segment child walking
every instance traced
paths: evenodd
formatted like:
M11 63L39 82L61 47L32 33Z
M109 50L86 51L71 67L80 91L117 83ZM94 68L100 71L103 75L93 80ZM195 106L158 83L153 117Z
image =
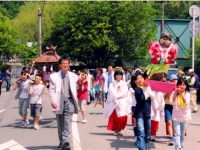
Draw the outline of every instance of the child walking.
M29 123L29 122L27 118L27 112L28 114L27 110L29 106L30 97L29 92L29 88L31 82L32 82L29 78L28 80L29 75L27 71L22 71L21 74L21 78L18 79L12 88L14 91L18 89L17 93L16 94L15 99L19 99L19 110L18 110L20 115L22 118L21 125L20 123L20 128L25 128Z
M44 85L42 83L41 78L40 76L36 76L35 79L35 84L30 86L29 93L30 95L31 93L30 105L31 113L31 117L33 117L34 122L34 126L33 126L35 130L38 130L39 129L39 125L40 115L42 107L42 95L47 93L46 87L47 85L48 84Z
M136 105L134 109L133 108L134 116L134 117L136 121L137 135L137 139L136 144L139 150L143 150L148 148L148 144L150 139L151 139L150 135L151 117L151 99L154 99L154 94L151 89L149 85L145 80L145 75L138 71L134 74L133 79L134 83L133 88L135 92Z
M170 136L170 140L168 144L169 146L173 146L174 145L173 134L174 136L174 131L172 119L172 115L173 105L171 105L170 100L170 98L171 94L166 94L164 95L165 101L165 109L164 107L165 114L166 130L166 134ZM178 81L178 77L174 74L172 74L171 76L170 74L169 81L172 83L177 84Z
M189 86L186 80L182 78L179 78L177 84L177 89L173 92L171 96L170 101L173 106L173 111L172 115L174 130L175 148L175 150L183 150L184 133L185 133L186 122L192 118L190 118L191 116L190 103L190 99Z
M86 118L86 114L85 109L86 111L86 105L88 97L88 89L87 74L88 76L87 72L82 72L81 74L81 78L78 83L79 84L78 91L78 102L82 115L83 118L82 123L86 123L87 122Z

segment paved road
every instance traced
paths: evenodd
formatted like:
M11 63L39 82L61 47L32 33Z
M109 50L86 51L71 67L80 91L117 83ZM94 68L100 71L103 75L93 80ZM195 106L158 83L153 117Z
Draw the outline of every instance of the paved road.
M5 92L4 88L2 94L0 98L0 150L21 150L25 149L32 150L56 150L58 143L55 115L51 112L50 105L49 96L47 95L44 96L44 107L42 117L43 117L40 123L40 130L33 130L33 121L29 115L30 124L27 128L23 129L19 129L20 117L18 114L18 101L13 99L15 93L11 92ZM131 122L129 118L128 124L125 130L125 135L119 137L113 136L113 132L108 131L106 130L107 122L107 118L104 118L102 114L103 109L101 105L97 105L94 109L94 104L90 104L92 105L87 106L87 117L88 123L84 124L81 123L82 118L80 114L78 116L78 122L75 115L73 119L74 119L72 127L73 129L73 139L72 137L73 150L133 150L137 150L134 144L133 132ZM200 150L200 135L199 131L200 127L200 112L192 114L193 119L188 125L188 134L185 139L184 144L184 150ZM167 143L169 140L165 134L165 128L164 121L161 121L160 127L157 138L156 142L150 144L151 150L173 150L174 148L167 145ZM79 129L77 131L76 125Z

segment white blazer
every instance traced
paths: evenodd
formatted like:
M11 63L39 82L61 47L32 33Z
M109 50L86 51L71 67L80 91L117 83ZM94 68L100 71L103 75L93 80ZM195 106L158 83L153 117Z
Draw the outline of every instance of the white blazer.
M61 97L61 84L62 80L61 71L54 73L50 75L50 82L49 93L51 101L51 103L57 103L58 107L58 109L54 110L56 114L61 114L63 113L64 105L64 101ZM73 73L68 71L68 73L67 71L69 77L70 83L70 88L71 90L74 103L75 111L74 113L78 113L77 96L77 92L76 83L78 79L78 77L77 75Z

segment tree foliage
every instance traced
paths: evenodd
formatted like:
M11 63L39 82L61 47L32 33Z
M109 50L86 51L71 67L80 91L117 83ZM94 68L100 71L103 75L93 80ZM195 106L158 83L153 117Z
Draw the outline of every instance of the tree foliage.
M17 43L16 34L17 33L10 25L9 19L6 17L4 17L0 12L0 60L1 62L6 61L10 60L9 59L13 57L13 55L19 52L19 44Z
M19 13L20 7L21 6L25 4L25 2L21 1L22 2L18 1L13 1L15 2L9 1L1 1L0 4L0 12L5 16L6 16L11 19L14 19L17 15Z
M19 33L13 28L12 27L10 21L7 17L4 17L0 12L0 62L7 62L11 59L12 59L17 55L21 57L21 58L27 62L33 57L35 56L25 43L18 41L18 37L20 37L20 33Z
M47 3L41 2L26 2L26 4L20 7L20 11L18 15L12 22L13 27L19 32L21 33L21 41L26 42L37 42L38 40L38 9L40 8L42 11L42 39L46 39L45 38L50 36L51 32L52 22L56 17L54 14L57 7L62 5L67 2L45 2Z
M64 54L68 55L74 59L77 59L84 62L89 65L106 65L114 59L116 55L126 60L130 60L142 58L146 57L147 48L150 41L154 38L156 30L155 29L155 25L152 20L154 12L150 4L146 4L141 2L71 2L58 10L55 18L51 36L45 43L52 43L59 46L59 54L64 55Z
M195 5L200 6L200 2L199 1L163 1L161 2L151 2L153 7L156 11L156 15L157 17L155 18L162 18L163 2L164 2L164 18L169 19L189 19L191 18L189 14L189 8L193 5Z

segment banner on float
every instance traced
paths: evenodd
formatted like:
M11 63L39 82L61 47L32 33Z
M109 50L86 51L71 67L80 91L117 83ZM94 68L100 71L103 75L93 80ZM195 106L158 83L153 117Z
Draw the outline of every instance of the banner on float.
M158 92L169 93L170 94L175 90L176 84L168 82L157 81L153 80L149 80L146 82L149 82L149 84L153 92L154 91Z

